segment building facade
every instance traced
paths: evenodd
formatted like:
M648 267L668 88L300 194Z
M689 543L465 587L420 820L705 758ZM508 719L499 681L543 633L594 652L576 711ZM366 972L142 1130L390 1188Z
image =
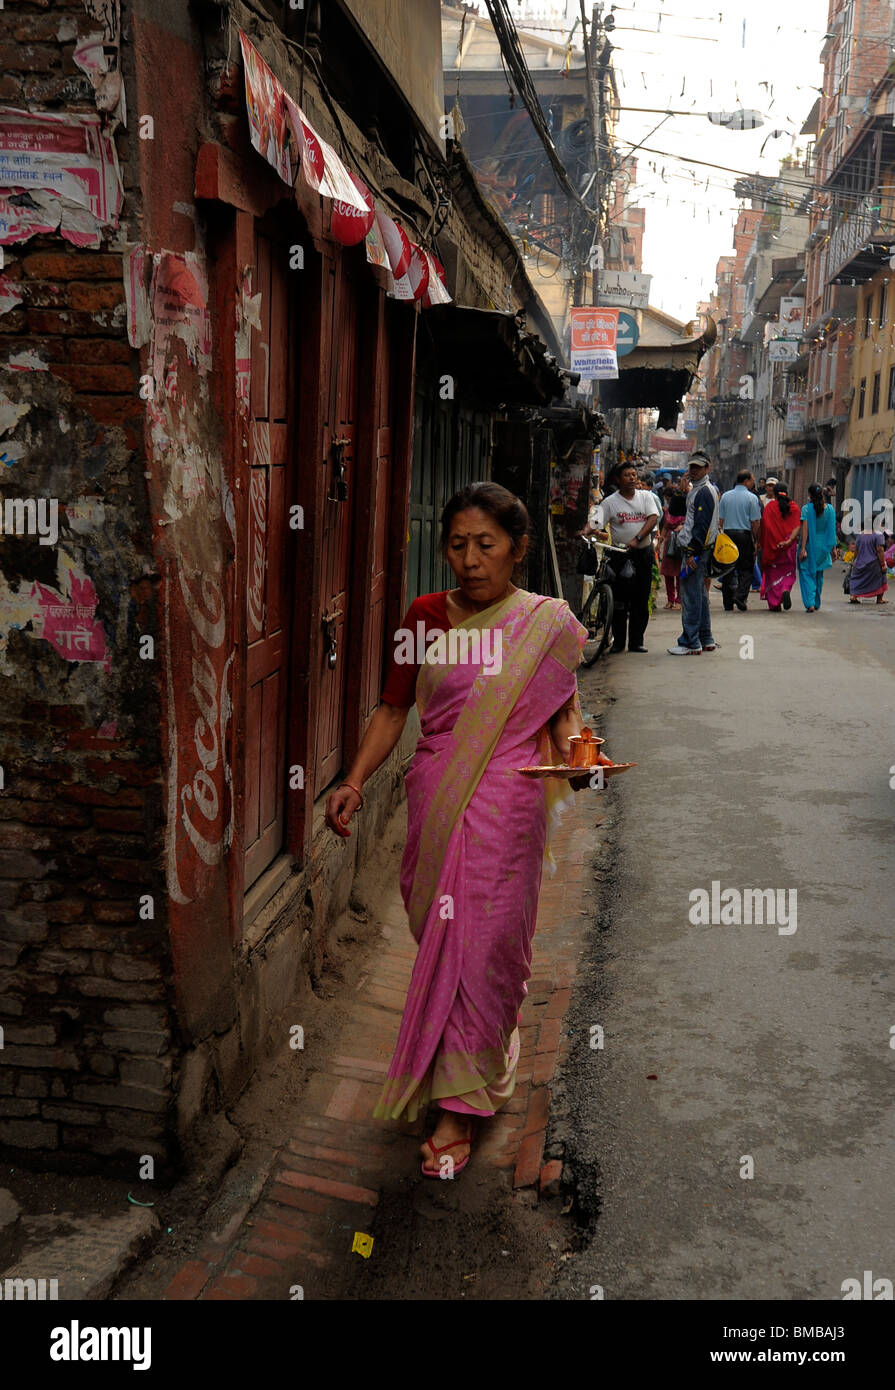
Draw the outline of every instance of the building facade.
M509 232L482 199L466 161L445 137L439 0L357 0L179 5L170 0L90 3L75 11L0 16L5 51L18 54L4 79L0 140L10 181L0 192L0 427L4 529L0 586L0 1012L0 1146L49 1165L91 1168L102 1161L131 1173L137 1154L171 1165L201 1153L203 1135L244 1087L260 1057L287 1043L305 993L323 979L328 934L398 798L413 729L366 787L366 806L347 842L323 828L324 799L345 773L377 705L392 638L415 591L441 586L436 529L442 504L458 484L490 475L502 427L552 405L564 390L554 329Z

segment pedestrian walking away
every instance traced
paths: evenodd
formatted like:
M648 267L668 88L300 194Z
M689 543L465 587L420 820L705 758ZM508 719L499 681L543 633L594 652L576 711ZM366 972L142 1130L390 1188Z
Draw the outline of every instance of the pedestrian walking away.
M588 525L602 540L607 538L606 526L611 528L612 545L626 547L627 555L611 555L609 564L610 582L613 592L613 653L624 652L626 643L629 652L646 652L643 641L649 619L649 604L654 558L651 534L659 521L659 503L648 489L638 487L637 469L628 462L614 470L607 481L613 482L619 489L591 511Z
M752 488L753 476L749 470L741 470L737 476L736 486L721 495L719 509L721 527L739 549L737 562L723 577L721 583L724 610L731 611L735 607L741 611L747 611L747 599L752 585L756 545L762 512L759 500Z
M797 540L801 524L801 516L784 485L775 484L775 501L766 506L762 514L759 536L762 572L761 598L767 600L770 611L788 610L791 606L790 591L795 583L797 564Z
M681 553L678 536L686 516L686 501L682 493L677 489L669 488L666 492L665 503L659 533L658 552L660 564L660 573L664 579L666 590L665 610L680 609L680 597L679 588Z
M821 605L824 571L831 567L836 551L836 525L834 508L825 499L824 489L818 483L812 483L808 489L809 500L801 510L800 543L798 573L801 595L806 612L817 611Z
M469 1160L474 1119L495 1114L513 1095L519 1051L518 1015L526 992L543 862L550 868L549 837L561 802L572 800L568 785L560 779L532 780L511 776L518 767L568 763L570 736L582 730L576 673L586 633L564 602L516 588L511 576L527 550L529 519L524 503L497 483L481 482L467 486L447 503L441 517L441 548L459 587L416 599L405 617L402 633L416 634L419 621L437 638L453 629L479 641L469 647L501 651L500 669L484 670L482 660L432 660L431 650L404 661L397 644L381 701L344 782L326 801L326 825L344 838L351 817L362 804L362 786L396 745L415 701L422 732L406 776L408 836L400 873L401 891L418 949L395 1053L373 1117L412 1120L434 1100L443 1112L433 1134L421 1147L423 1175L440 1176L446 1162L454 1173Z
M687 494L685 522L678 535L682 550L680 577L680 592L682 616L682 632L675 646L667 649L670 654L678 656L694 655L714 651L717 645L712 634L710 617L708 564L719 529L719 494L708 478L712 460L705 454L698 450L690 456L689 465L690 490Z
M875 597L878 605L889 602L885 596L888 586L888 580L885 553L886 535L881 531L863 531L856 536L854 561L852 566L849 584L850 602L857 605L861 598Z

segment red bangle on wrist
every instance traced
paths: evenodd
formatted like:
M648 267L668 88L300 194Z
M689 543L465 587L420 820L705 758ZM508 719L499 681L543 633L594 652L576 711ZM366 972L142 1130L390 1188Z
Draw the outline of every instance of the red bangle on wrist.
M357 794L360 798L360 807L357 809L362 809L364 805L364 799L361 790L349 782L344 781L339 786L347 786Z

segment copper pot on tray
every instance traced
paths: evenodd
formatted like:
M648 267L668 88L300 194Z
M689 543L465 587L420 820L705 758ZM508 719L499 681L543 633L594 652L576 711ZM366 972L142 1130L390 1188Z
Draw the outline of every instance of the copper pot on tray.
M570 750L568 766L579 768L590 768L596 764L598 749L606 740L594 736L590 728L584 725L580 735L572 735L569 740Z

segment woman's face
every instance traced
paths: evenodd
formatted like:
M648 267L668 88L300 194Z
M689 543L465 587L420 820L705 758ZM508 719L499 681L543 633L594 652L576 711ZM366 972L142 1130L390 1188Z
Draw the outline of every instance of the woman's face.
M447 558L461 591L474 603L486 603L497 599L505 592L515 565L524 556L529 538L524 537L517 552L513 552L511 537L490 514L479 508L473 507L456 514L451 523L447 546Z

